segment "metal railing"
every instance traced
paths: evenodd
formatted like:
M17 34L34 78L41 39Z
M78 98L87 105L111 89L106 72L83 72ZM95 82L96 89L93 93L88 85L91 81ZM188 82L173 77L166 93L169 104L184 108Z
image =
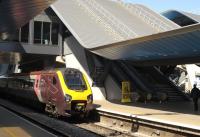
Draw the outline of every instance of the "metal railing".
M96 14L97 17L98 15L99 20L100 20L109 26L111 27L108 27L118 33L118 35L119 35L124 39L130 38L137 37L137 34L134 32L127 26L122 22L119 20L102 6L94 0L87 0L81 1L83 0L76 0L80 3L86 7L84 8L88 8L86 9L91 11L89 12L94 12L91 14Z
M126 3L120 0L117 0L118 3L129 11L129 12L134 14L139 17L145 22L150 25L154 28L160 32L165 31L172 30L173 28L173 27L169 25L157 17L153 15L147 11L143 8L139 6L131 4L132 3Z

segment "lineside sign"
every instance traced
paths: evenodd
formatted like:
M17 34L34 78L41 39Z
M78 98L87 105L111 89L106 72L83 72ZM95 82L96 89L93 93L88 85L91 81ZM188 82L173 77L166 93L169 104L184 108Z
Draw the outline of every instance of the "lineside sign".
M128 81L123 81L122 84L122 96L121 101L122 103L126 103L131 102L131 95L130 86L130 82Z

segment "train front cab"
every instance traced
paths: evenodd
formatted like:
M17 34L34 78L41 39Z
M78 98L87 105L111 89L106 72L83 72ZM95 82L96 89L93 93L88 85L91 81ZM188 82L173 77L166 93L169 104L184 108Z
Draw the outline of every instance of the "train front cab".
M69 116L77 114L86 114L91 110L92 110L93 97L91 89L87 80L86 76L79 71L79 70L69 68L67 69L59 69L56 71L42 72L36 75L35 83L34 88L35 91L39 101L45 104L46 104L46 109L44 110L54 115Z
M86 76L79 71L75 69L68 69L64 71L57 71L57 72L61 86L63 92L65 97L66 108L65 112L68 113L72 114L70 115L79 114L87 114L91 109L92 111L93 97L92 92L89 84L87 80Z

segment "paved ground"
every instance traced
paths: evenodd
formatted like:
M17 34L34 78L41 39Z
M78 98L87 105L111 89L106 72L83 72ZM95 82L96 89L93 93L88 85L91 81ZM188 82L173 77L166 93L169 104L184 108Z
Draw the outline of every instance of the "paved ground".
M44 130L36 125L35 125L24 119L18 116L13 113L2 107L0 107L0 137L54 137L56 136Z
M180 126L192 128L200 130L200 113L198 112L194 112L193 109L193 103L191 102L166 102L161 104L159 103L146 103L148 104L140 103L127 103L123 104L118 101L114 101L114 103L109 102L105 100L97 101L98 100L94 101L94 104L96 104L96 108L100 110L103 110L121 114L135 117L142 118L155 121L162 122L174 125L180 125ZM199 104L200 106L200 101Z

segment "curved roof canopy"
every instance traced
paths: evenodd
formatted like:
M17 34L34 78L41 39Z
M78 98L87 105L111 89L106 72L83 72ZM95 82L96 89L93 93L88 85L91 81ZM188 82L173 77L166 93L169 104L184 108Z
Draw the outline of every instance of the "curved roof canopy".
M72 0L68 1L64 0L59 0L51 6L53 9L66 26L81 45L94 53L109 59L116 60L128 60L134 62L156 61L163 62L162 60L169 60L168 64L176 59L176 63L186 63L186 59L190 62L194 61L194 57L200 59L200 24L195 25L182 28L182 25L172 20L168 19L141 5L136 4L124 3L120 1L103 0L85 0L84 2L81 0ZM180 20L176 18L179 14L174 17L181 23L186 23L193 21L191 25L198 22L184 15L184 20Z
M142 5L125 3L121 1L103 0L57 0L51 7L77 40L79 41L82 46L88 49L99 47L104 45L123 41L144 36L146 36L166 31L175 29L181 27L176 24L153 11Z
M15 31L16 29L21 27L29 21L35 16L48 7L49 7L50 4L56 0L1 0L0 3L0 35L3 33L7 33Z
M173 18L177 21L172 20L166 18L142 5L126 3L119 0L115 1L109 0L58 0L51 7L80 44L80 45L94 53L109 59L122 60L129 60L133 62L150 61L157 61L167 60L172 61L175 59L179 62L184 62L184 59L190 59L191 63L194 58L200 60L200 31L199 16L183 13L178 14ZM20 27L51 4L55 0L2 0L0 4L0 33L11 32L15 29ZM184 18L183 22L176 18L181 14L180 19ZM182 23L186 22L186 24L179 24L175 21ZM192 21L191 25L188 21ZM190 24L186 27L181 27Z
M170 11L167 11L161 14L170 20L181 26L185 26L195 24L200 23L200 15L198 15L186 12L173 10L168 10Z

